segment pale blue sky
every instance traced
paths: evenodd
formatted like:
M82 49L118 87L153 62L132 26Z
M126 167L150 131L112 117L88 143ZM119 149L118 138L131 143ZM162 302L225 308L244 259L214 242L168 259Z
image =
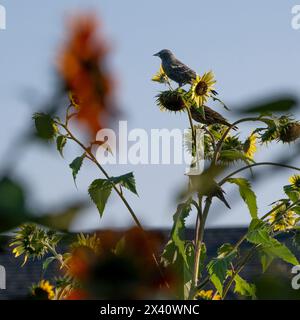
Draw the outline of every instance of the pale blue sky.
M111 66L119 81L117 96L120 107L125 114L131 128L184 128L188 125L184 116L160 113L153 98L162 87L148 80L158 70L159 60L151 55L164 47L172 49L178 57L200 73L213 69L218 80L217 88L222 98L233 110L246 102L280 92L298 92L300 83L299 57L300 47L300 32L291 28L291 11L294 1L255 0L244 2L238 0L214 1L191 0L186 2L171 0L158 1L72 0L47 1L33 0L0 0L7 10L7 31L0 31L0 61L1 71L0 84L1 90L0 99L2 120L0 128L0 159L9 158L9 154L5 154L10 141L29 124L31 115L38 106L38 102L51 95L53 88L53 63L57 48L64 35L64 16L75 9L94 9L104 22L104 32L112 47ZM62 160L55 151L39 146L32 146L23 156L17 168L17 175L24 180L29 187L32 206L39 205L46 207L56 206L75 197L84 198L89 184L98 174L92 166L85 166L78 176L78 191L74 186L68 166L69 162L81 152L76 148L67 148L66 160ZM107 169L113 174L120 174L134 170L140 198L129 195L128 199L145 225L154 227L170 225L176 204L174 200L177 192L185 181L184 166L121 166ZM95 208L91 207L74 225L75 230L111 226L125 226L132 221L117 197L113 196L101 221ZM234 202L233 210L229 211L217 203L213 207L214 213L209 221L209 226L242 225L249 221L249 215L242 202ZM257 188L259 205L263 213L267 204L282 196L280 184L285 184L291 172L284 172L267 180ZM272 160L273 154L268 153L269 148L266 152L262 152L258 158ZM277 146L277 152L288 154L292 150L288 147ZM26 98L28 91L34 92L34 98L30 104ZM233 115L220 108L221 113L233 121ZM250 127L242 127L245 136Z

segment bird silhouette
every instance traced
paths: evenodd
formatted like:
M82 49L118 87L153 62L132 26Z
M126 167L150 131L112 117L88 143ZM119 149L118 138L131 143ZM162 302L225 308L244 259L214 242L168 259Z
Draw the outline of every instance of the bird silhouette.
M180 61L175 56L171 51L167 49L164 49L153 55L157 56L161 59L162 63L162 67L167 76L172 80L178 83L179 87L192 82L196 77L197 76L196 72L191 69Z
M204 106L203 105L205 118L204 119L203 115L200 110L194 106L190 107L191 115L194 121L208 125L219 124L226 125L224 126L230 127L231 125L222 115L208 107L209 106ZM236 126L232 128L235 130L238 128Z

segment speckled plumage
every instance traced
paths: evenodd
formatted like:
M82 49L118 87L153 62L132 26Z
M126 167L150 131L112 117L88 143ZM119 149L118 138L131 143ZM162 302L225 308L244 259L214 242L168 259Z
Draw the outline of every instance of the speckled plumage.
M196 77L196 72L191 69L180 61L175 56L171 51L167 49L164 49L154 55L160 57L160 58L162 62L162 67L167 76L172 80L178 83L180 87L184 85L184 84L191 83Z
M217 112L206 106L204 106L205 120L201 113L202 112L198 111L196 107L192 107L190 108L192 117L194 121L208 125L219 124L221 124L229 127L231 124L227 122L227 121L222 115ZM234 127L233 129L235 130L238 128Z

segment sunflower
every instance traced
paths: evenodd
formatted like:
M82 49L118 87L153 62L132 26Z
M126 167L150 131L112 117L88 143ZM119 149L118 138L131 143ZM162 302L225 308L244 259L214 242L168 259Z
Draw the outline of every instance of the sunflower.
M12 251L16 258L24 254L24 260L22 265L23 267L29 258L36 259L34 258L40 259L48 253L50 246L54 248L60 239L58 235L54 232L49 230L48 231L40 228L34 224L23 224L20 228L15 234L14 240L9 245L14 247Z
M186 92L182 89L179 89L175 90L169 90L161 92L157 97L157 104L160 108L162 112L166 110L174 112L181 111L185 109L186 105L184 96Z
M296 140L300 137L300 123L296 122L291 122L281 126L279 129L279 136L278 140L282 141L284 143L290 143Z
M95 234L91 236L92 235L86 235L86 237L83 233L79 233L81 234L77 235L77 240L71 246L72 249L81 248L83 247L91 249L96 253L99 253L100 251L100 241L99 237Z
M80 108L80 104L81 104L80 100L76 94L74 92L70 91L69 92L68 96L71 104L76 110L79 110Z
M254 155L257 150L257 144L256 146L257 139L257 135L255 134L251 134L246 140L244 143L243 148L243 150L246 156L249 158L253 159Z
M162 65L160 65L160 68L158 72L153 76L151 80L156 82L163 83L168 83L169 81L169 80L162 67Z
M191 98L196 102L197 106L203 106L210 96L213 90L214 93L214 85L216 82L215 78L214 80L214 75L212 71L205 73L202 77L198 75L192 83L191 89Z
M300 175L298 174L294 175L289 178L289 181L294 189L300 189Z
M285 231L289 229L293 228L297 221L296 214L291 210L287 210L287 207L285 203L281 203L283 204L278 208L270 215L269 219L269 223L273 225L273 230L276 231ZM278 205L273 207L273 208L278 206Z
M37 285L33 285L32 290L31 289L33 297L38 299L45 300L51 300L55 297L54 288L47 280L41 280Z
M213 290L204 291L206 290L202 290L198 292L195 297L196 300L221 300L221 296L219 294L215 294L214 295Z

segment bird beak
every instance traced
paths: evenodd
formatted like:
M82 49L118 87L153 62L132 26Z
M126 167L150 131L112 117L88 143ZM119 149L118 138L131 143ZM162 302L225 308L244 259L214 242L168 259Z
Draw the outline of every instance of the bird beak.
M152 55L154 56L158 56L159 58L159 53L155 53L155 54Z

